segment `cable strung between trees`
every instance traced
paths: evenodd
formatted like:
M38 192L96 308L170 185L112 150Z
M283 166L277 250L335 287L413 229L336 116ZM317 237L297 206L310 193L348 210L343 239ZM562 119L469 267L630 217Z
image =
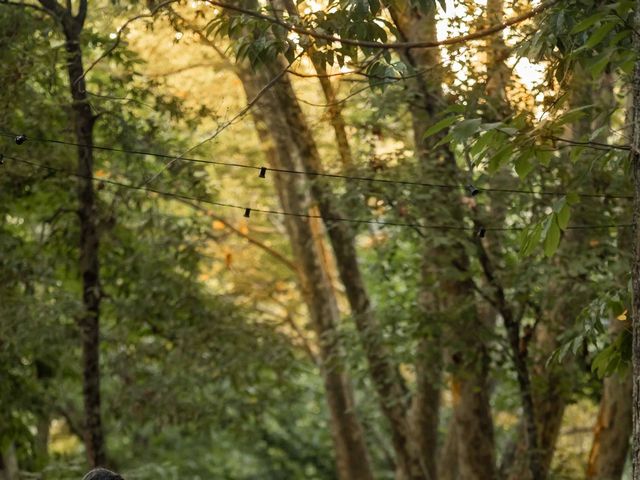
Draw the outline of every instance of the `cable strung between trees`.
M257 170L260 178L265 178L268 171L284 174L304 175L304 176L364 182L400 185L427 188L466 190L471 192L471 196L475 196L483 192L493 192L507 194L551 196L564 196L571 193L584 198L606 198L632 200L632 195L613 193L601 193L531 190L512 188L488 187L479 187L474 185L452 184L414 181L401 179L392 179L311 171L267 167L238 163L186 157L180 157L179 161L194 163L208 164L216 166ZM175 161L177 156L136 149L129 149L100 145L90 145L91 149L134 155L145 155ZM33 137L22 134L18 135L4 131L0 132L0 136L12 138L18 143L17 139L21 138L19 145L23 144L27 139L31 141L56 144L65 146L88 147L75 142L53 139Z
M153 193L171 198L193 201L220 207L231 208L244 211L243 217L249 218L252 212L262 213L271 215L286 216L314 219L320 219L325 221L400 227L406 227L414 229L435 230L474 231L480 237L484 237L485 232L496 231L516 231L523 230L527 227L519 226L504 227L492 226L437 225L426 225L415 223L392 222L342 217L327 217L322 215L257 208L234 204L214 201L208 198L191 196L175 192L165 191L150 187L120 182L104 178L81 175L75 172L16 157L4 155L1 160L9 160L55 172L63 173L72 177L80 178L127 189ZM599 225L568 225L564 230L604 229L609 228L630 228L634 224L601 224Z

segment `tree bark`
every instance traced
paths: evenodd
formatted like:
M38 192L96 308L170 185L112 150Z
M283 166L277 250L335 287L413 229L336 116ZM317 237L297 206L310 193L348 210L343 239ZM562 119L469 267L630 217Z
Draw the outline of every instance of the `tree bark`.
M309 310L312 324L318 338L322 371L331 419L331 427L336 456L338 475L341 480L373 480L373 475L362 427L357 417L349 380L342 360L343 354L340 347L336 329L340 319L337 303L327 272L322 268L323 262L309 219L289 215L285 221L294 254L301 267L301 279L303 295ZM269 145L267 155L273 167L286 169L300 169L300 157L287 122L287 112L283 111L276 91L280 87L277 83L258 103L259 110L253 110L254 120L263 144ZM283 210L294 212L304 212L311 206L303 177L274 173L274 179ZM270 80L263 70L254 73L239 71L248 97L254 97L262 86Z
M509 50L506 46L504 40L503 35L501 33L487 37L487 54L486 66L487 70L486 97L489 102L490 116L501 120L508 116L511 112L510 104L507 95L507 89L510 79L510 70L505 62ZM498 24L502 22L504 17L504 0L487 0L486 13L487 26Z
M351 167L353 163L350 147L346 131L346 126L342 112L342 105L337 103L337 96L333 85L330 79L327 75L327 70L318 62L312 60L327 103L327 111L331 125L332 125L336 139L337 148L343 168L347 169Z
M633 293L632 314L632 329L633 333L632 348L632 377L633 389L632 406L633 418L632 441L632 480L640 480L640 59L636 59L632 84L632 133L630 158L633 172L635 198L634 203L634 221L632 275L632 289ZM635 5L633 40L634 52L640 51L640 0L636 0Z
M316 179L309 186L314 199L324 220L335 257L341 280L345 288L347 296L368 362L371 379L379 397L382 411L389 421L397 464L401 478L414 479L425 479L424 468L420 461L416 444L412 440L407 417L409 405L408 393L396 366L392 364L389 353L381 337L381 329L371 305L358 262L353 233L346 223L329 219L344 217L322 183ZM302 167L308 171L323 171L319 154L311 133L296 98L288 77L284 77L281 83L274 88L274 93L277 97L293 141L299 153Z
M629 440L632 428L632 414L631 407L632 385L630 371L622 374L615 374L605 379L603 383L603 395L594 431L593 442L589 456L587 470L587 480L621 480L629 449ZM623 322L613 319L609 330L613 339L626 328L630 327L629 322Z
M455 430L458 440L458 478L465 480L490 480L496 478L493 430L487 383L487 349L476 333L479 320L473 300L475 293L468 275L469 260L463 244L466 240L452 235L446 249L430 238L426 238L420 303L424 313L424 323L437 332L439 327L433 322L445 311L449 317L443 326L442 341L456 343L456 348L450 350L447 356L452 366L453 384L460 394L454 406ZM434 49L421 49L404 52L405 61L417 74L410 103L416 151L425 179L439 178L450 183L459 183L459 173L453 153L447 147L433 148L439 137L424 139L423 134L436 121L436 114L446 102L442 89L442 80L438 70L438 51ZM406 0L386 5L403 41L432 41L436 39L435 4L423 10ZM462 223L464 214L458 192L442 190L430 194L426 210L425 223L437 223L443 214L454 222ZM435 421L428 424L429 431L423 434L422 452L434 451L437 435ZM419 367L430 374L429 389L440 383L438 361ZM429 403L422 409L433 412L438 411L438 397L431 392L425 392L424 398ZM430 340L430 349L439 350L439 338L436 332ZM434 204L439 206L438 213L430 214ZM434 463L431 469L435 478L435 460L429 460ZM435 294L436 289L443 291L442 296Z
M456 429L456 422L454 418L450 420L445 442L441 449L439 456L440 460L438 463L438 480L456 480L458 477L458 454L457 449L458 441Z
M76 16L71 10L71 6L64 8L54 0L40 0L40 4L55 15L63 27L67 56L67 70L71 93L74 129L77 142L78 162L77 167L78 181L77 194L79 206L80 238L79 246L80 256L79 267L82 284L82 292L84 311L78 320L82 340L83 370L83 397L85 413L84 437L88 460L92 467L106 464L106 457L101 416L99 353L99 320L101 299L99 253L99 238L96 225L96 199L93 183L93 130L95 119L91 111L87 96L80 38L87 12L87 0L81 0Z
M311 191L326 225L328 234L334 253L341 280L344 286L365 353L368 361L372 382L377 391L382 411L389 421L396 460L400 478L413 479L424 479L427 475L418 455L417 445L412 439L407 417L408 407L408 393L396 367L390 362L390 355L381 338L381 331L371 305L358 264L353 235L348 226L342 222L326 220L343 216L321 183L316 180L310 184ZM280 111L287 124L287 131L296 147L302 168L309 171L321 171L322 167L318 151L287 76L280 83L274 87L273 94L277 99Z
M336 139L336 143L337 149L343 168L348 169L353 165L351 151L346 131L346 125L342 113L342 105L337 103L337 96L333 85L323 64L315 58L313 46L309 46L308 57L312 63L316 72L327 103L327 111ZM299 17L299 12L295 2L292 0L281 0L289 14L295 18ZM275 5L280 2L276 0L272 0Z
M15 445L12 441L1 453L1 457L0 459L3 467L0 473L3 473L3 478L6 480L19 480L19 466L17 457L16 452Z

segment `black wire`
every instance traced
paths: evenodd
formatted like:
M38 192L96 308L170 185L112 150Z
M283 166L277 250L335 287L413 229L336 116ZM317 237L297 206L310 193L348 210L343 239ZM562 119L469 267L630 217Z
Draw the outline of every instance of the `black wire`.
M259 170L264 169L279 173L358 181L434 188L449 189L466 189L465 185L421 182L406 180L396 180L380 178L327 173L314 171L306 171L256 166L245 164L184 157L140 150L130 150L114 147L98 145L89 145L55 139L33 137L27 136L27 140L39 142L88 148L98 150L139 155L146 155L160 158L221 166ZM521 189L501 188L485 188L476 186L478 193L485 192L493 192L511 194L538 195L545 196L564 196L569 192L557 191L538 191ZM634 199L633 195L609 193L574 193L583 198L599 198ZM1 136L15 138L17 135L7 132L0 132Z
M18 162L56 172L64 173L70 176L113 185L123 188L154 193L164 196L203 203L222 207L238 209L245 211L250 207L214 201L207 198L190 196L178 193L159 190L154 188L124 183L108 179L99 178L91 176L84 176L68 170L62 169L23 159L4 155L4 159ZM266 209L258 209L251 207L249 211L274 215L289 216L305 218L321 219L328 222L341 222L387 226L407 227L417 229L440 230L474 231L478 228L459 225L427 225L412 223L391 222L340 217L327 217L326 216ZM585 225L567 226L566 229L592 229L632 227L632 224L604 224L602 225ZM522 230L526 227L483 227L484 231L513 231Z

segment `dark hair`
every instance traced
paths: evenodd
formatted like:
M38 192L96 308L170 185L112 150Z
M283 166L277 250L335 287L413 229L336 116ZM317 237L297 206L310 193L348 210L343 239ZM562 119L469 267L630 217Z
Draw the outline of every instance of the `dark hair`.
M125 480L118 474L103 468L97 468L88 472L83 478L83 480Z

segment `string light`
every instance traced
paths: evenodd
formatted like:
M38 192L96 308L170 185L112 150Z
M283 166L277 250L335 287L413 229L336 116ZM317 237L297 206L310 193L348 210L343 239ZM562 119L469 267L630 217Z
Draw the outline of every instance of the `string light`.
M466 187L469 192L469 194L473 197L477 196L480 192L474 185L470 184Z
M381 226L405 227L420 230L441 230L464 231L475 231L477 235L482 237L490 231L517 231L522 230L526 227L516 226L479 227L480 229L462 225L425 225L417 223L408 223L349 218L343 217L328 217L320 215L276 210L251 208L244 206L214 201L207 198L191 196L175 192L169 192L150 187L124 183L108 179L81 175L74 172L11 156L4 156L5 159L10 160L55 172L59 172L70 176L139 191L143 191L181 200L187 200L221 207L239 209L244 210L244 217L249 217L252 211L264 214L314 219L320 219L326 222L341 222L359 224L367 224ZM576 229L592 229L623 228L632 227L634 224L603 224L601 225L571 225L566 227L567 230Z
M262 178L266 178L266 173L267 169L266 167L262 167L260 168L259 177Z
M423 182L399 179L391 179L349 175L326 173L322 172L275 168L271 167L267 170L285 174L291 174L342 180L389 184L427 188L454 189L468 189L472 186L477 195L482 192L492 192L508 194L552 196L566 196L569 192L562 191L540 191L511 188L483 187L476 187L472 185L466 185ZM91 148L95 150L108 151L136 155L145 155L160 158L175 160L177 156L141 150L130 150L107 146L97 145L88 145L55 139L28 137L32 141L70 146ZM259 178L265 178L267 168L246 164L185 157L180 157L179 161L207 164L226 167L259 170ZM610 193L595 193L571 192L580 197L589 198L612 198L633 200L633 195ZM2 136L15 137L10 133L0 132ZM263 168L265 172L265 177L261 176Z
M22 134L15 136L15 142L17 145L21 145L25 143L27 139L26 135Z

